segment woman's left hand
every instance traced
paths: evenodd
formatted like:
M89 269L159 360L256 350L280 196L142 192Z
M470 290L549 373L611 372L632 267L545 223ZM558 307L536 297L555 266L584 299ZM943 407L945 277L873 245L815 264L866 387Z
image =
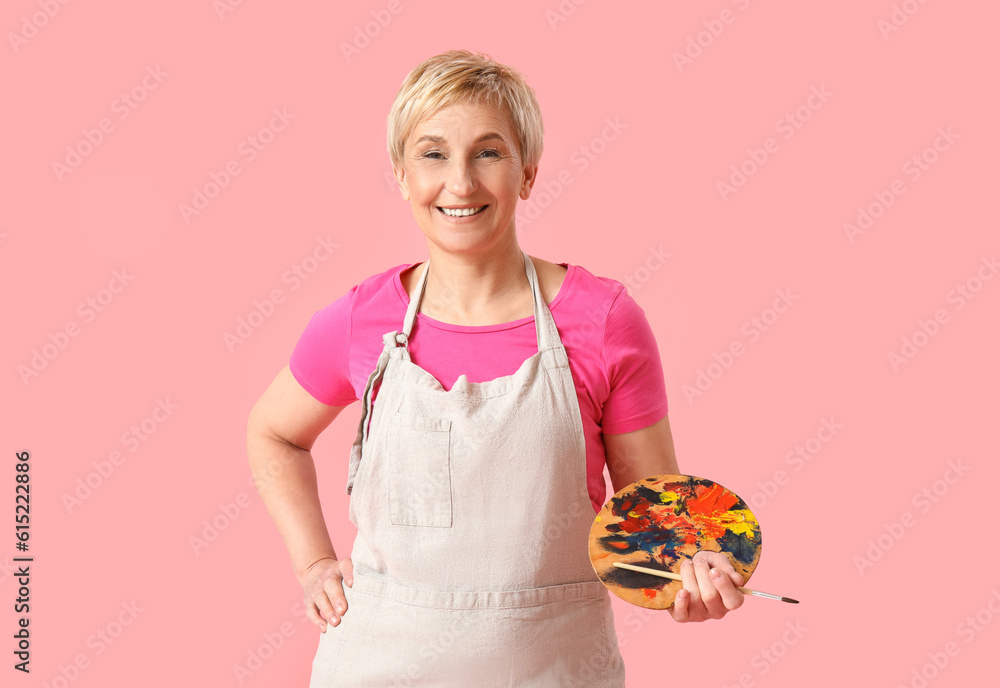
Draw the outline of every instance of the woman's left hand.
M720 619L743 604L744 594L736 588L744 585L744 580L734 569L729 559L723 553L701 550L692 558L682 562L681 571L683 589L676 595L674 604L670 609L671 615L676 622L698 622L710 619Z

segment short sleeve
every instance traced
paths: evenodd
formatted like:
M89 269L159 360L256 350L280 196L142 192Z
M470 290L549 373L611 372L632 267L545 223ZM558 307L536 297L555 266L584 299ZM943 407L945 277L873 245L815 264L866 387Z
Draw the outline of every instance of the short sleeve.
M325 308L314 313L293 350L289 364L290 371L300 385L319 401L330 406L345 406L358 399L350 379L350 347L352 332L352 320L353 300L356 291L356 287Z
M604 357L609 383L609 395L603 407L601 424L603 432L610 434L626 433L647 427L667 416L667 398L660 354L651 327L642 309L623 287L609 310L604 335Z

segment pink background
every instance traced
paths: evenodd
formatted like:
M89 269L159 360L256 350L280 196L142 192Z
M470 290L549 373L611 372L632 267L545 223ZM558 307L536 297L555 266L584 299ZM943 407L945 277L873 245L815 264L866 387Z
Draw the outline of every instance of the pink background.
M220 16L210 0L165 3L9 1L0 16L3 108L0 239L4 300L3 535L0 542L0 648L4 686L306 686L319 633L303 617L286 550L250 482L244 444L247 412L289 356L310 315L374 272L426 258L426 246L405 202L386 184L385 117L401 80L419 61L449 48L480 50L521 70L538 94L547 128L538 187L560 192L517 224L522 247L529 253L626 281L651 322L662 354L680 467L687 473L716 479L751 502L764 530L764 550L753 585L803 600L798 607L754 598L723 621L688 625L614 601L630 685L781 686L972 685L995 666L1000 586L994 555L999 280L976 281L1000 248L996 229L998 5L978 2L757 2L576 4L548 2L481 3L401 0L399 14L386 14L387 3L240 3ZM14 451L31 451L31 676L13 670ZM343 485L359 412L356 403L321 437L314 450L334 545L346 557L354 540ZM188 223L178 209L232 160L240 173ZM229 348L223 338L278 288L282 299L243 343ZM275 107L295 116L252 161L239 148L271 120ZM940 310L945 321L896 369L888 357ZM894 201L862 235L844 232L878 193ZM583 170L581 149L601 137L607 117L626 126ZM340 48L373 22L371 11L391 19L348 61ZM105 117L107 131L75 168L58 175L69 146L83 153ZM934 145L939 127L959 137L930 152L918 179L907 162ZM723 198L716 184L744 162L750 178ZM24 380L19 370L54 339L45 368ZM780 289L798 297L776 320L767 311ZM326 261L306 261L324 236L339 246ZM191 543L214 520L225 528L197 552ZM735 340L744 350L728 367L711 366ZM823 418L842 426L827 443L815 439ZM281 276L302 264L314 271L298 284ZM798 444L815 449L808 462L786 457ZM100 313L77 308L89 298L105 298ZM116 269L131 279L106 292ZM704 394L687 399L701 372ZM134 110L117 99L135 89ZM971 301L951 291L967 282ZM767 331L743 325L766 317ZM896 11L898 30L882 34ZM679 68L674 53L695 55ZM778 122L791 112L800 128Z

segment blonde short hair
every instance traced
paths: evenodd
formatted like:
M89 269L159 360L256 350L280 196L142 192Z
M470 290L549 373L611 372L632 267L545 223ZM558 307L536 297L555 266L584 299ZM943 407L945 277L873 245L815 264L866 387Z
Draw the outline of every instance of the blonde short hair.
M387 146L392 165L398 168L403 158L405 142L418 124L441 108L460 102L491 105L507 113L511 120L518 139L520 156L525 167L531 168L537 165L542 153L544 132L541 113L535 94L518 71L508 66L496 62L486 54L453 49L430 58L412 70L404 80L395 98L387 119Z

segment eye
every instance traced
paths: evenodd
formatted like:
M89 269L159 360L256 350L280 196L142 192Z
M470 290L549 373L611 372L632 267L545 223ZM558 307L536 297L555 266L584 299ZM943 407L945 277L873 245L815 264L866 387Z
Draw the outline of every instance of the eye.
M441 152L434 150L424 151L420 156L422 158L439 159L434 156L442 156Z
M482 155L491 154L495 157L502 157L500 152L498 150L494 149L485 149L482 153Z

